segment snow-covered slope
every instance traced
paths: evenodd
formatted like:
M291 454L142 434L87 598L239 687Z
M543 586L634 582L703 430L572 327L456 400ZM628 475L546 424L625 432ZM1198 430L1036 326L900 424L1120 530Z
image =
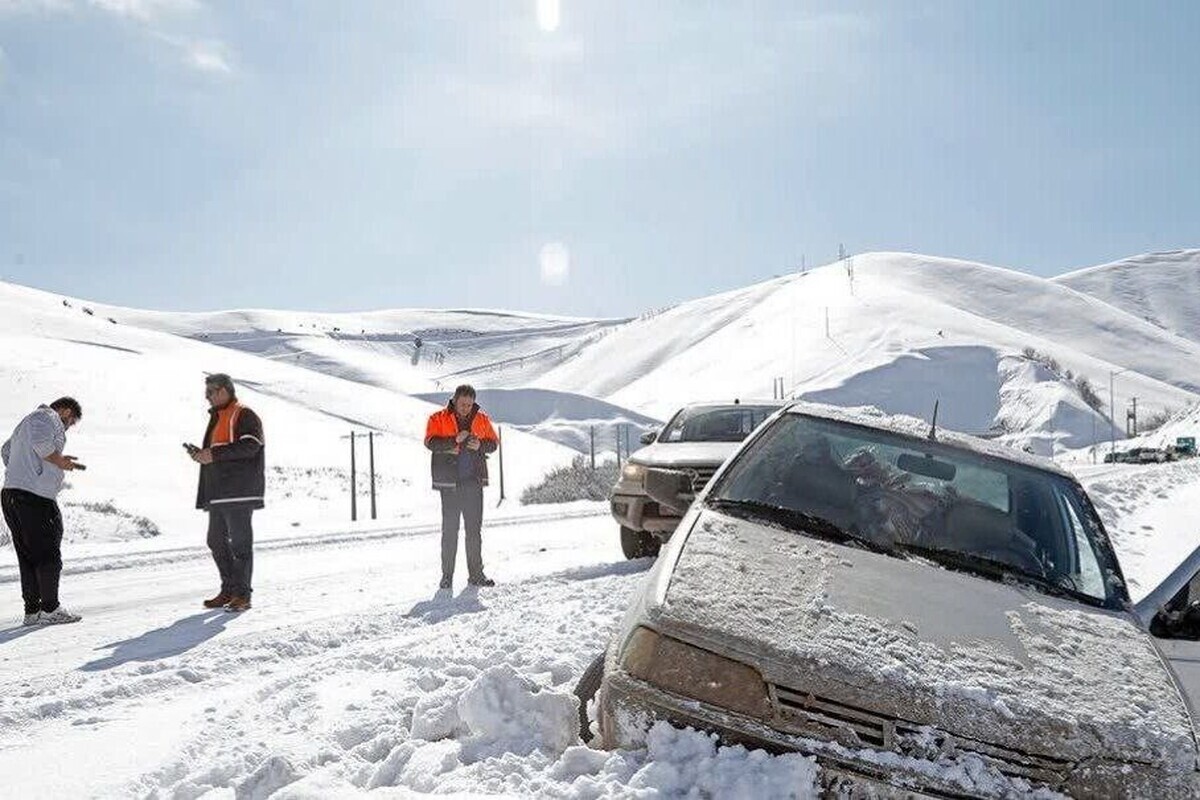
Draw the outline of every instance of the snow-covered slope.
M375 447L380 515L388 519L432 514L438 500L429 487L428 454L423 445L425 422L434 405L379 388L199 341L108 320L101 310L77 301L22 287L0 285L0 377L7 389L0 398L0 432L5 438L24 413L61 395L74 395L84 406L84 419L69 435L69 448L90 470L69 476L70 487L62 497L69 540L129 539L160 533L164 541L185 537L200 541L204 519L193 510L197 470L180 445L201 439L207 419L202 380L206 372L229 372L239 385L239 396L262 415L267 439L268 506L259 529L266 535L289 530L292 524L317 525L349 518L349 443L344 437L353 429L383 432ZM573 455L565 447L513 430L505 435L506 490L515 493ZM359 441L360 518L368 515L366 441Z
M123 323L180 335L383 388L410 394L435 391L454 380L509 364L525 366L563 357L624 320L597 320L489 310L444 310L408 309L353 313L320 313L262 310L248 310L190 313L170 313L94 305L95 314Z
M692 398L768 395L775 378L783 378L789 394L854 405L869 401L888 411L929 415L937 399L948 425L978 432L1027 420L1031 438L1061 435L1074 445L1093 435L1107 437L1107 420L1094 416L1067 382L1065 372L1084 377L1098 390L1107 390L1110 371L1124 371L1115 382L1119 418L1127 397L1137 394L1144 409L1184 405L1200 387L1200 346L1096 299L1038 277L970 262L895 253L856 256L850 265L836 264L679 305L662 313L622 325L543 375L496 373L496 385L518 385L532 378L537 386L592 395L661 418ZM1013 360L1027 347L1049 356L1061 364L1063 376L1016 369ZM1023 405L1032 398L1038 408Z
M1141 255L1065 274L1054 279L1058 283L1094 297L1175 334L1200 343L1200 249L1183 249Z

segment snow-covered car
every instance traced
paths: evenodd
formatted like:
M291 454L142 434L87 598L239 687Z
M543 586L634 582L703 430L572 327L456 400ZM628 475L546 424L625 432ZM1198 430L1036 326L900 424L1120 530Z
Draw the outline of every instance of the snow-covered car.
M715 732L726 742L815 756L827 786L954 796L1012 796L1047 788L1079 797L1200 797L1193 705L1200 694L1200 627L1200 604L1189 603L1189 580L1200 566L1200 550L1135 607L1098 514L1078 481L1049 461L964 435L933 431L918 419L796 403L757 430L698 495L637 594L607 649L581 684L581 697L599 687L592 707L601 743L609 748L641 746L656 719ZM649 495L667 504L693 491L689 476L656 468L645 475Z
M667 468L684 471L689 475L694 493L698 492L753 430L784 404L780 401L731 402L690 404L678 410L661 430L648 432L641 437L642 448L632 455L624 466L610 494L611 513L619 525L622 549L626 557L630 559L657 555L662 544L676 528L686 508L669 508L650 499L645 491L644 477L649 468Z

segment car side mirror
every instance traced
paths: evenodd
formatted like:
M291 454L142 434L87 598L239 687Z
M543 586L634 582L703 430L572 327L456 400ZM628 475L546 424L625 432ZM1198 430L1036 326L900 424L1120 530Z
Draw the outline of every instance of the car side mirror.
M652 468L647 470L645 477L645 489L650 498L663 507L682 514L687 510L695 496L692 486L692 480L690 474L674 470Z
M640 443L644 445L650 445L656 441L658 435L657 431L652 430L642 434L639 438Z

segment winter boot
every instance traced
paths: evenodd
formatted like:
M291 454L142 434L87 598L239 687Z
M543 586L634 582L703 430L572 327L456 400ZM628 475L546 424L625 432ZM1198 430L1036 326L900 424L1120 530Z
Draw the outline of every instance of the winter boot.
M251 609L251 603L249 597L233 596L225 606L225 611L233 613L242 612Z
M233 596L221 590L216 596L203 601L203 607L210 609L221 608L230 602L233 598Z

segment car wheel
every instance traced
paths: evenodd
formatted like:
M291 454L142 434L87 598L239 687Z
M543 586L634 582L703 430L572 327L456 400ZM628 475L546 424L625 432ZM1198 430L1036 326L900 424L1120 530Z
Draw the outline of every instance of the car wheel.
M638 531L622 526L620 532L622 550L627 559L634 559L646 557L657 557L662 544L653 534L643 531Z
M596 696L603 676L604 666L604 655L597 656L583 673L575 688L574 693L579 700L579 711L580 739L586 743L591 736L589 719L587 710L589 702Z

